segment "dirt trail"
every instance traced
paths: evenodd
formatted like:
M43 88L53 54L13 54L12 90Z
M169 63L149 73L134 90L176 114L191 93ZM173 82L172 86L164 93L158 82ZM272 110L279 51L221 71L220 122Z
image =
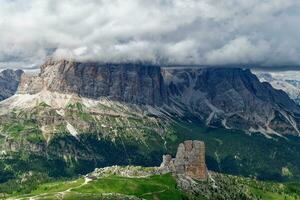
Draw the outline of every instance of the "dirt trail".
M92 181L92 180L86 177L85 176L85 181L81 185L73 187L71 187L64 191L51 193L45 193L29 197L15 198L8 198L8 200L27 200L25 199L32 200L36 200L40 197L43 197L51 194L52 195L56 196L58 200L59 199L63 199L63 198L65 194L65 193L69 192L73 189L79 188L87 184L88 184L88 182Z

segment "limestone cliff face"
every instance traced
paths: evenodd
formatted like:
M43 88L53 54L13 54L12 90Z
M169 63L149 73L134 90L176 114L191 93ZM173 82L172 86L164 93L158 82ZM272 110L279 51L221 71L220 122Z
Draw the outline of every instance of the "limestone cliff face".
M84 97L92 98L107 97L113 100L121 101L135 104L162 105L167 98L162 75L159 67L151 65L125 64L110 64L88 63L82 63L73 61L59 60L59 61L51 59L41 66L41 71L39 75L35 77L23 77L24 83L21 84L18 91L20 93L36 93L43 89L50 91L64 93L74 93Z
M164 155L163 157L163 161L160 167L162 171L166 172L170 171L178 175L185 175L192 178L199 180L206 180L208 175L207 173L207 169L205 161L205 146L204 142L195 140L195 141L188 140L183 143L179 144L177 151L176 158L172 159L173 158L169 155Z
M23 74L23 71L21 70L12 70L8 69L3 71L0 73L0 101L5 99L15 94L16 90L17 90L21 75Z

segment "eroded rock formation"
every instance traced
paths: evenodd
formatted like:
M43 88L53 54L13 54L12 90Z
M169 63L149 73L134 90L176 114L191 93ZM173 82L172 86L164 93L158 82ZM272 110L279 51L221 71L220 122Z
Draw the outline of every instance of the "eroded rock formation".
M205 161L205 146L204 142L195 140L194 141L190 140L188 140L183 143L179 144L177 151L176 158L173 158L169 155L164 155L163 157L163 161L160 167L164 173L165 172L169 171L178 175L185 175L198 180L206 180L207 178L207 169Z

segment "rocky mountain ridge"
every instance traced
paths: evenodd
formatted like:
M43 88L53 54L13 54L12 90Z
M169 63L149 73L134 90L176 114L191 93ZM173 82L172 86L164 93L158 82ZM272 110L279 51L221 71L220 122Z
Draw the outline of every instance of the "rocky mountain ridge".
M171 97L169 98L174 102L179 102L187 107L189 112L205 121L207 125L229 128L246 130L252 132L260 132L268 134L289 134L299 135L299 119L300 107L292 101L284 91L274 89L270 84L260 82L255 75L248 70L231 68L208 68L206 69L166 69L165 75L168 85L168 91ZM279 131L279 123L281 127Z
M72 61L50 59L41 66L41 72L35 76L23 75L16 96L5 102L1 103L0 107L10 107L20 100L22 102L27 99L31 102L39 102L46 101L51 106L55 102L55 108L60 110L60 103L66 100L54 100L50 102L51 96L64 95L72 104L81 98L87 98L94 102L103 99L139 107L141 116L145 111L157 116L172 117L176 116L183 117L190 116L198 118L209 126L222 127L230 129L238 129L253 132L261 132L267 135L273 134L280 135L300 135L299 127L300 119L300 107L281 90L277 90L267 83L261 83L257 77L248 70L232 68L177 68L138 64L113 64L83 63ZM23 105L29 104L25 102Z

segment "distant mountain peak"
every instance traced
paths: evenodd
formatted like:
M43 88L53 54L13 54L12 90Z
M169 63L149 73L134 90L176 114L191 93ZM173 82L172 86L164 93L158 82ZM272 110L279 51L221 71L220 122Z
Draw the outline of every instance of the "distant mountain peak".
M300 81L288 76L290 74L287 74L287 76L283 76L279 73L258 72L257 72L256 74L260 80L260 81L269 83L276 89L281 90L287 93L291 99L292 99L297 103L300 105Z
M19 84L20 78L24 72L21 70L17 70L7 69L0 72L0 101L5 99L13 95L16 91Z

